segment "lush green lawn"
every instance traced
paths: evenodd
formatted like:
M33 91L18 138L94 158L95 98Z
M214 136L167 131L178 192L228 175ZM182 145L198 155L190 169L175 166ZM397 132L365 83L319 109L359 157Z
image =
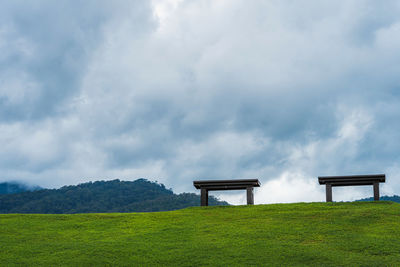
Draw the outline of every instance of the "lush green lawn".
M199 266L210 265L228 266L237 265L312 265L337 266L341 265L356 266L381 266L385 265L400 266L400 204L389 202L357 202L355 203L306 203L226 207L197 207L171 212L116 214L38 215L0 215L0 265L37 265L54 266L58 265L81 266L122 265L128 266L141 265Z

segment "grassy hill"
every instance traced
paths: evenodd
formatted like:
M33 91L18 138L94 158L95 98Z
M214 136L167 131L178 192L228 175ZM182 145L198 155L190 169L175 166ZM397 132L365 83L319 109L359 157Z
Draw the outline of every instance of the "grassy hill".
M400 203L376 202L275 204L271 205L241 206L196 207L166 212L142 213L84 214L43 215L35 214L8 214L0 215L0 265L42 265L97 266L108 265L135 266L139 265L200 266L270 265L365 266L400 266Z

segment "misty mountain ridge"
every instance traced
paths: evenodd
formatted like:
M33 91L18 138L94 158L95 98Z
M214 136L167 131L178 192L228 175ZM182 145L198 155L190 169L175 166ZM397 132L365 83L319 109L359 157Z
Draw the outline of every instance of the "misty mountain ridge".
M400 196L396 195L392 195L394 196L381 196L379 199L383 201L391 201L395 202L400 203ZM368 197L370 198L365 198L358 200L355 201L374 201L374 198L372 197Z
M44 189L33 191L26 191L17 193L0 195L0 213L52 213L56 214L69 213L95 213L118 212L141 212L164 211L180 209L192 206L199 206L200 202L200 196L193 193L188 193L174 194L172 190L167 188L162 184L151 182L143 178L133 181L122 181L118 180L90 182L72 186L65 186L58 189ZM213 196L209 196L209 205L229 205L227 202L219 200Z
M31 186L23 183L17 182L4 182L0 183L0 195L7 194L11 194L24 192L29 191L34 191L42 189L44 189L38 186Z

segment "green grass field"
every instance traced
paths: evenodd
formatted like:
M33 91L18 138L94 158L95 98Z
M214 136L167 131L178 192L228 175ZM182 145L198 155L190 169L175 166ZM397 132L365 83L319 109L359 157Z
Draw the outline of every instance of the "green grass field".
M18 214L0 215L0 266L27 265L56 266L60 265L77 266L99 266L108 265L135 266L139 265L200 266L271 265L282 266L286 265L351 266L400 266L400 205L392 202L355 202L351 203L302 203L247 206L195 207L177 211L152 213L129 213L58 215L22 215Z

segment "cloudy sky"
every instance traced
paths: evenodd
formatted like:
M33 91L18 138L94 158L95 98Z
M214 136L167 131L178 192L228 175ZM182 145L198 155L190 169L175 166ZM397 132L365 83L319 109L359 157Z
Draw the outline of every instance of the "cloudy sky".
M325 201L324 187L317 184L317 176L374 173L386 173L388 182L380 187L383 194L400 194L400 2L387 0L383 2L362 0L324 1L231 0L77 1L12 1L0 0L0 182L14 180L52 188L89 181L114 179L133 180L142 177L163 183L177 192L196 192L191 181L204 179L260 178L262 185L255 194L255 203ZM372 196L372 187L334 188L334 200L348 200ZM236 204L245 203L244 191L231 194L213 194Z

